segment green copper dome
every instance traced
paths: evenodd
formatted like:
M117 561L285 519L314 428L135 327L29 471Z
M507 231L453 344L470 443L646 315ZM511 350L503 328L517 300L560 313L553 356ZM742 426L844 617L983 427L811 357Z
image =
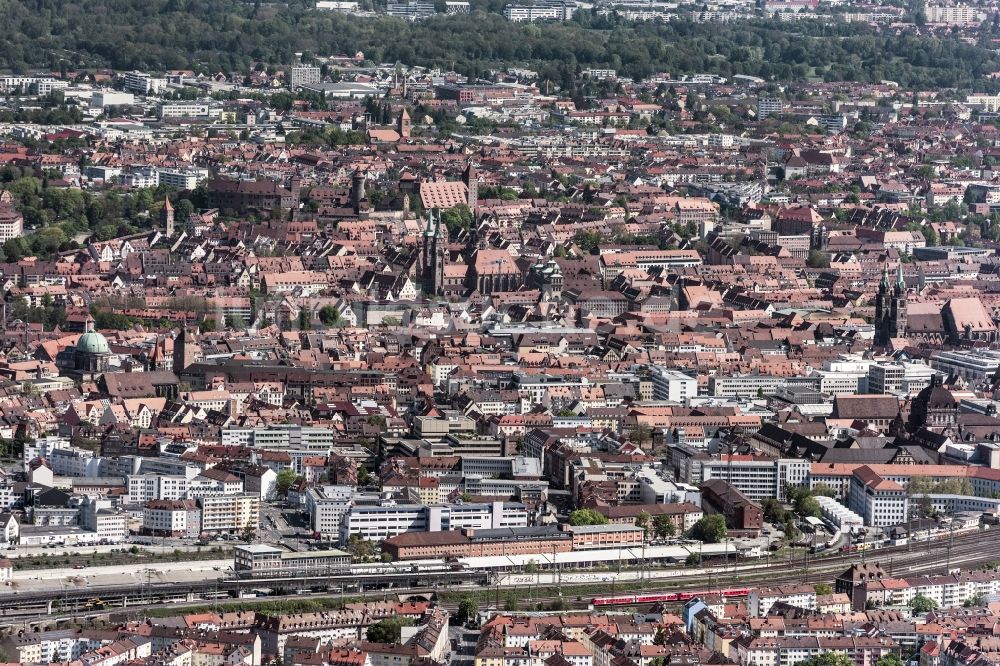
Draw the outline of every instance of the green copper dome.
M89 330L80 337L76 345L76 353L101 354L106 354L110 353L110 347L108 342L104 335L96 331Z

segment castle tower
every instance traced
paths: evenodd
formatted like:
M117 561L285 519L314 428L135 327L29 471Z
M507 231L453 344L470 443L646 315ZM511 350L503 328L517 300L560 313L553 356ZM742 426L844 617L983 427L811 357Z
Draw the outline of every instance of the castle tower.
M401 138L409 138L411 135L411 118L404 106L399 116L397 122L397 131Z
M164 232L167 237L173 237L175 230L175 226L174 209L168 197L166 197L160 214L161 218L161 222L165 230Z
M463 174L462 179L467 187L467 205L474 214L478 198L478 176L476 170L471 161L470 161L466 169Z
M366 176L359 166L352 175L350 195L353 209L356 214L360 214L362 208L362 204L366 197L365 189L366 183Z
M201 348L194 330L183 327L181 331L174 340L173 357L173 372L178 375L189 366L201 360L203 356Z

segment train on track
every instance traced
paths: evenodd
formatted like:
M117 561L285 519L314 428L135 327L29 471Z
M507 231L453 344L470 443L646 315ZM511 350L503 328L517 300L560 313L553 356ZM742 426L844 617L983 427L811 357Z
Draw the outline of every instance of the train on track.
M650 594L643 594L606 597L596 597L592 599L591 606L596 607L666 602L687 601L693 598L708 595L720 595L726 598L738 598L748 596L751 588L729 588L715 591L686 591Z

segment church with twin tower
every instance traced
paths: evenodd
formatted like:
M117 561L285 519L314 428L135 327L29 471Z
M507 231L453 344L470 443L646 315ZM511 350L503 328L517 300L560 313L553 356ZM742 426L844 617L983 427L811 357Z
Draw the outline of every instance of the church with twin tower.
M891 284L887 267L884 267L876 301L875 330L875 344L884 347L888 347L892 338L906 338L907 318L907 291L903 275L901 263L897 270L895 284Z

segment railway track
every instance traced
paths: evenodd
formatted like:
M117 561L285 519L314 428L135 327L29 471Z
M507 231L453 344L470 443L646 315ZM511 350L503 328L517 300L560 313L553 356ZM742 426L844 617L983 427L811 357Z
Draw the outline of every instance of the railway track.
M772 557L768 563L749 566L741 563L709 566L705 569L631 569L638 577L628 579L610 572L598 573L588 582L558 582L550 584L502 583L499 576L492 575L488 584L471 580L476 576L487 576L484 572L466 572L470 578L464 582L457 579L459 572L450 572L448 581L434 580L435 573L401 575L394 584L389 577L376 577L357 593L372 596L383 594L394 595L437 590L480 592L494 590L496 605L500 606L501 590L511 591L533 604L562 600L576 606L586 605L597 587L613 594L650 593L686 590L719 590L732 587L768 585L787 583L830 583L851 564L864 560L880 563L890 575L898 577L944 573L953 567L972 568L999 558L985 548L982 533L972 532L906 546L886 548L859 553L841 553L822 555L789 552L789 559ZM126 605L130 607L176 603L179 612L186 607L226 602L218 597L220 592L238 591L241 583L219 579L192 584L181 584L167 580L138 590L134 586L90 587L76 591L76 596L100 597L108 611L120 610ZM65 607L73 593L64 590L18 594L0 594L0 626L48 617L61 603ZM283 599L299 596L297 589L308 585L302 578L283 581L243 581L242 588L275 586L276 593L267 599ZM358 582L358 577L329 577L315 582L317 587ZM309 597L317 599L343 597L343 592L325 594L319 592ZM554 595L543 592L554 588L560 592ZM658 577L669 571L672 577ZM531 590L542 593L536 598ZM610 585L599 579L612 581Z

